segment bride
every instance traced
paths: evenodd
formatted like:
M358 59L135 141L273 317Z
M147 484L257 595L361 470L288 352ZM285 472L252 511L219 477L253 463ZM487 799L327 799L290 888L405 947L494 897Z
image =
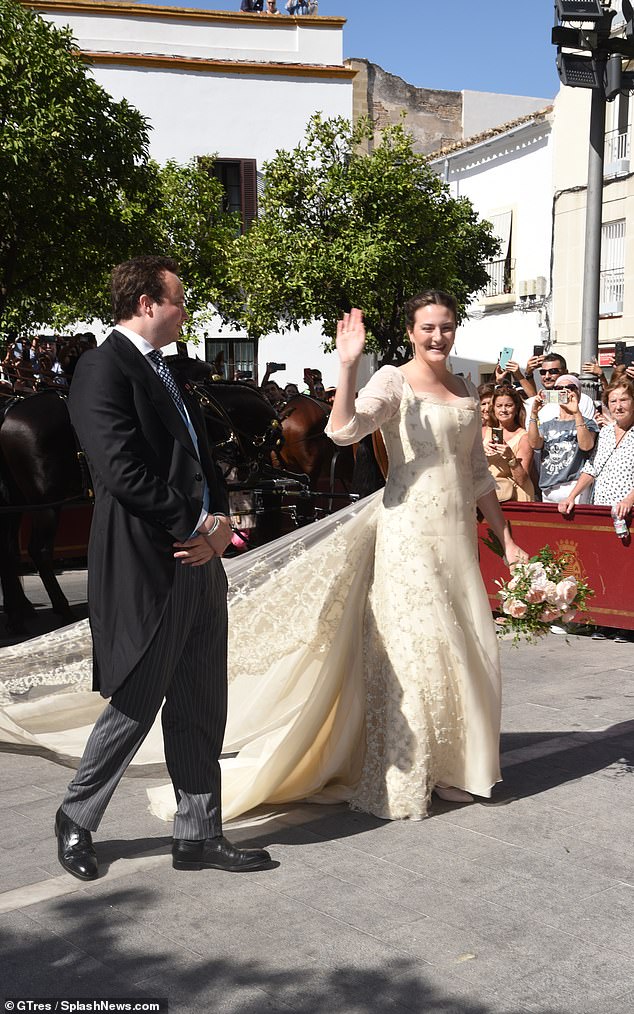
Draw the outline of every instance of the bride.
M478 399L472 386L446 369L456 330L456 306L452 296L432 290L410 300L405 311L413 357L404 367L382 367L354 401L356 374L365 338L361 313L355 309L339 323L337 345L342 368L328 432L336 443L350 443L381 427L391 465L385 490L301 531L225 564L229 579L230 657L229 714L223 757L223 813L228 820L264 803L279 804L309 798L324 802L348 799L354 807L388 819L425 817L432 790L458 801L488 795L499 778L500 674L494 626L478 567L475 512L477 505L502 543L510 564L527 557L512 539L501 512L482 448ZM77 760L104 701L90 693L90 637L87 620L0 653L0 741L45 751L64 762ZM151 766L163 760L159 720L134 761ZM171 785L149 790L152 811L169 819L175 807Z

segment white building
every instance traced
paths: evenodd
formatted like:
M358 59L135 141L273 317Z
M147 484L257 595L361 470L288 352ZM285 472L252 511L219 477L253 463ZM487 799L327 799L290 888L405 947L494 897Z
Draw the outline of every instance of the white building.
M124 97L150 120L151 155L162 163L170 158L182 163L200 155L217 154L231 209L241 211L245 223L257 213L257 189L263 164L279 150L295 147L304 136L306 125L315 112L352 119L352 82L355 72L343 64L343 18L312 16L289 17L154 6L109 0L23 0L57 26L69 25L97 81L117 100ZM316 323L296 333L268 336L259 342L259 371L262 376L267 361L286 362L286 371L275 375L279 383L302 381L304 367L321 367L326 385L335 384L337 369L335 356L323 356L321 327ZM246 335L222 329L219 324L208 331L204 358L212 359L223 346L226 362L237 369L252 370L256 351Z
M453 369L470 375L477 384L482 375L492 373L502 348L513 348L513 357L523 368L535 347L548 342L550 330L553 168L552 139L552 106L448 147L431 160L431 165L448 184L452 197L468 197L480 217L491 222L502 246L498 257L488 265L490 284L471 304L467 319L458 332L453 359Z

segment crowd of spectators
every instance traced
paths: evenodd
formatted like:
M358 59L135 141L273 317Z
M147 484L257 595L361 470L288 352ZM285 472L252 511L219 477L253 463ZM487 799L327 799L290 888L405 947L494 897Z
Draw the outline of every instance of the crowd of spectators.
M292 382L287 383L283 389L276 381L271 379L272 374L285 368L285 364L273 363L267 363L265 372L260 387L261 392L273 407L279 411L293 398L302 395L311 397L323 403L327 406L331 406L334 398L335 388L326 388L323 383L323 378L320 370L308 368L304 369L304 389L300 390L299 385ZM248 378L245 382L252 382Z
M610 381L596 362L584 363L583 370L596 376L602 397L594 401L582 391L579 376L569 371L564 357L559 352L530 357L523 371L514 360L496 368L494 382L482 384L479 388L483 442L490 469L495 478L499 501L520 500L570 504L571 491L576 490L572 501L579 503L611 504L603 482L593 482L589 477L579 485L580 476L592 476L600 445L605 446L606 437L598 438L603 430L612 434L618 429L617 416L627 422L627 412L617 407L617 391L626 393L634 381L634 367L621 365L613 368ZM630 508L634 505L634 447L629 450L632 437L628 437L610 468L618 467L628 473L632 498ZM614 404L614 412L610 407L610 396Z
M56 336L41 334L32 338L25 337L8 342L4 357L0 363L0 390L5 393L28 394L47 388L54 388L61 391L67 390L77 361L83 352L97 345L95 336L89 331L72 336Z
M240 11L247 13L260 13L272 15L278 15L282 12L277 7L278 0L241 0ZM301 15L314 15L318 14L318 4L317 0L285 0L284 7L287 13L292 16Z
M634 509L634 365L613 366L610 379L596 362L583 363L583 372L597 377L600 397L594 401L582 391L579 377L569 371L563 355L552 353L530 357L523 372L515 361L509 362L504 370L498 363L494 383L482 384L478 390L481 405L483 443L500 501L539 501L556 504L563 515L570 515L576 504L586 503L611 507L615 522L630 523ZM630 632L616 630L615 640L631 640ZM597 627L592 637L605 637L608 632ZM540 382L539 391L535 382L538 376ZM555 625L556 632L566 632Z

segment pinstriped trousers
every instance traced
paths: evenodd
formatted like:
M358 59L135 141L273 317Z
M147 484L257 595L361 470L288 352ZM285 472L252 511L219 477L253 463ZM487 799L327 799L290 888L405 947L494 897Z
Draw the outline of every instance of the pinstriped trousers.
M151 728L161 706L165 756L178 804L174 822L174 837L195 840L222 834L219 758L225 730L227 705L227 581L220 557L198 567L177 564L172 591L160 627L142 659L113 696L92 730L79 766L62 803L62 810L81 827L95 832L117 784Z

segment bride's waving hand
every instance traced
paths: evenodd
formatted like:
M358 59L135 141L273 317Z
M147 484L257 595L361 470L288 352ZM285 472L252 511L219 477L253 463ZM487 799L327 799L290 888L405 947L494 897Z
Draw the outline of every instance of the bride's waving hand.
M346 425L354 417L357 369L364 349L366 336L362 311L354 307L349 313L345 313L337 325L336 346L340 362L339 377L331 415L331 426L336 430Z
M357 364L364 350L366 335L361 309L353 308L350 312L344 314L342 319L338 320L337 329L336 346L340 361L342 366Z

